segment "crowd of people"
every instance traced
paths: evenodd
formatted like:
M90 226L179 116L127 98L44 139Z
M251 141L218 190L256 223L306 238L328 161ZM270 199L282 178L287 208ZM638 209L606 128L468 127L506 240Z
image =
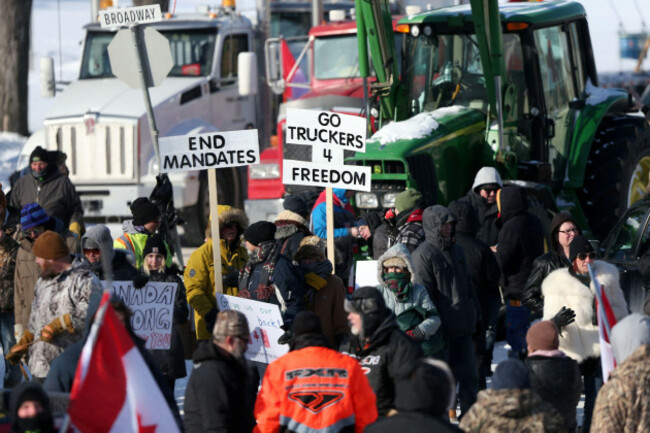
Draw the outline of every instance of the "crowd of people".
M134 198L129 207L133 217L123 222L123 234L115 239L104 224L85 228L79 197L55 155L38 147L30 156L30 171L17 180L8 197L0 190L0 336L7 364L3 387L15 389L11 412L15 431L53 431L46 392L70 392L79 358L103 290L101 281L131 281L136 290L151 282L176 283L169 349L148 350L130 327L130 309L116 297L112 303L146 361L182 431L343 432L423 431L640 432L650 428L650 399L647 391L650 378L650 317L629 313L616 267L601 260L571 214L557 212L547 229L529 209L525 188L504 184L495 168L481 168L468 195L445 206L426 202L421 192L410 188L396 196L394 207L384 214L370 212L359 218L350 204L353 192L334 189L334 263L327 259L326 193L287 196L275 221L249 222L244 210L218 205L218 223L223 293L279 306L283 333L277 343L288 345L289 352L270 364L247 361L245 355L252 333L245 316L234 310L219 311L216 298L212 232L207 228L204 244L193 251L184 270L172 263L173 252L160 231L161 209L146 197ZM618 367L606 378L601 369L596 290L587 267L591 267L610 304L614 325L610 337ZM376 285L354 288L354 260L376 259ZM508 358L491 371L500 308L505 308L505 335L509 347ZM186 371L182 332L189 322L196 345L191 372ZM182 420L173 397L175 381L189 374ZM575 410L583 393L585 397L583 421L578 423ZM25 360L32 377L27 385L23 367Z

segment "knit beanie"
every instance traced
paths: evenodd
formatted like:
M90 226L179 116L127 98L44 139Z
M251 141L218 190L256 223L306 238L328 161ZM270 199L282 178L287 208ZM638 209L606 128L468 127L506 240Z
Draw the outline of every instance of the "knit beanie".
M289 195L284 198L283 207L284 209L295 213L306 219L309 217L310 211L305 201L302 197L293 195Z
M557 328L553 322L549 320L539 321L530 327L526 335L526 341L531 351L542 350L548 351L551 350L557 350L559 346L559 337Z
M29 229L38 226L46 224L50 219L48 215L42 207L36 203L27 203L21 210L21 215L20 222L23 230Z
M299 214L293 211L289 210L284 210L279 213L275 219L276 224L284 222L296 223L301 225L307 228L309 225L308 221Z
M402 212L419 207L423 206L423 198L421 193L415 189L410 188L397 195L395 199L395 208L398 212Z
M147 238L143 251L143 258L150 254L154 253L162 255L164 257L166 257L168 252L164 241L159 234L153 234Z
M580 253L585 253L594 252L593 248L588 240L584 236L575 236L569 246L570 252L570 256L569 258L572 264Z
M63 237L59 234L53 231L48 230L39 236L35 241L33 245L33 253L35 257L39 257L43 259L59 259L68 256L70 253L67 245Z
M259 246L259 244L266 241L270 241L274 240L276 228L275 224L267 221L259 221L252 224L244 231L243 235L245 240L249 242L255 246Z
M418 362L410 374L395 381L395 408L400 411L417 412L439 416L445 414L450 407L455 407L455 383L453 375L447 364L441 360L426 359Z
M40 161L49 162L47 150L41 147L42 146L37 146L32 152L30 155L29 162L31 163Z
M295 317L293 321L293 336L294 338L304 334L323 334L322 326L321 321L318 315L313 312L309 311L303 311L298 313Z
M142 197L137 199L132 203L130 208L133 215L133 224L137 226L141 226L147 223L157 220L161 215L160 210L157 205L154 204L144 197Z
M492 389L530 389L530 381L527 366L520 359L510 358L498 364L492 376Z

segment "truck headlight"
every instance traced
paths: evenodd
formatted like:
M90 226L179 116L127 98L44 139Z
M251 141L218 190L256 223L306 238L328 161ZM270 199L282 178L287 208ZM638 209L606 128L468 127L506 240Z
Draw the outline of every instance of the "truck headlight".
M394 207L396 197L401 192L387 192L389 193L384 193L382 199L382 203L384 208L390 208Z
M377 208L379 204L377 195L374 193L356 193L355 198L355 204L360 208L370 209Z
M278 163L268 163L266 164L259 164L250 166L250 179L273 179L280 178L280 171Z

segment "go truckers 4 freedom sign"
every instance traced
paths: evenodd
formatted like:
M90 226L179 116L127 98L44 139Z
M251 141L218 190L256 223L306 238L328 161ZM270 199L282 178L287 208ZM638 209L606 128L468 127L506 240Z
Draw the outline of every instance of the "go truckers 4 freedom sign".
M235 167L259 163L259 150L258 133L256 129L246 130L208 133L195 135L164 137L160 139L160 147L161 169L162 173L182 171L201 170L211 168Z

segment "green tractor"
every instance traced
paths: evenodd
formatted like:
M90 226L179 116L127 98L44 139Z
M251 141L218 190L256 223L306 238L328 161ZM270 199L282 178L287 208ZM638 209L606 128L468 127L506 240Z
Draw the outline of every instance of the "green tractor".
M361 54L370 51L377 82L372 85L372 113L383 127L368 140L366 152L347 159L350 164L372 166L372 192L356 194L356 207L367 210L391 207L397 193L409 187L419 188L431 203L447 204L467 193L479 167L495 165L504 178L525 187L539 203L551 211L569 210L585 229L601 240L628 206L644 195L650 171L650 129L647 120L632 111L635 103L625 90L599 88L585 11L579 3L564 0L528 3L497 4L497 0L472 0L471 4L428 11L405 17L398 23L397 31L403 33L401 75L392 44L393 36L387 0L356 0L358 35ZM369 75L368 59L361 59L362 73Z

